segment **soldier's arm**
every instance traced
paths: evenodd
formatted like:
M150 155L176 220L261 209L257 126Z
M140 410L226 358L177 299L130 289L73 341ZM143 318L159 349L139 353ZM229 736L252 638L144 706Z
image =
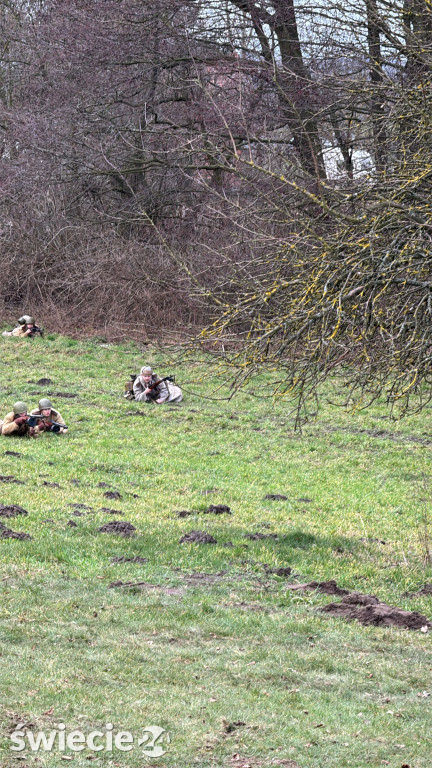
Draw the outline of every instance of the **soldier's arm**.
M2 429L2 434L7 435L11 434L17 431L19 427L14 420L14 414L12 413L6 416L3 422Z

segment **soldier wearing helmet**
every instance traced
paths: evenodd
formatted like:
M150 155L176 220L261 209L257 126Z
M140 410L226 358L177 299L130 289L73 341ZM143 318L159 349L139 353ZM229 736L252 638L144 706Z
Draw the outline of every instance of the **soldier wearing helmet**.
M5 331L1 334L4 336L25 337L33 337L35 333L36 326L35 321L33 317L28 315L22 315L18 320L18 326L10 331Z
M32 423L32 417L41 417L33 420L37 423L36 429L40 432L46 431L64 434L68 429L60 412L53 408L52 401L47 398L42 398L38 404L38 408L32 410L30 414L30 423Z
M1 434L6 436L9 435L22 437L25 436L35 436L39 431L37 427L31 427L28 423L28 415L26 402L18 401L14 404L12 412L8 413L0 424Z

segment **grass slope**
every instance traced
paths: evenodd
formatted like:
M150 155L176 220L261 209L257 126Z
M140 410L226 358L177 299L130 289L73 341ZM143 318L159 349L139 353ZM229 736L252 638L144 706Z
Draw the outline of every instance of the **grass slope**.
M41 396L50 396L71 428L67 436L45 435L35 441L0 437L0 474L22 482L0 482L0 503L22 505L30 514L3 522L12 529L30 533L32 541L0 540L0 763L5 768L16 766L17 754L10 751L9 733L19 721L34 731L56 729L59 722L87 733L111 722L115 729L141 734L143 727L156 724L170 732L171 743L165 755L157 760L144 756L138 747L128 752L25 752L21 764L63 765L66 757L83 766L90 758L103 765L235 767L281 765L291 768L363 768L369 766L431 768L431 744L427 737L432 697L430 633L368 627L328 617L318 609L334 598L315 592L290 592L285 578L269 573L269 568L291 565L295 581L336 579L340 586L376 595L394 605L432 615L431 597L404 595L418 590L432 575L427 565L430 463L430 408L400 423L387 423L383 406L352 415L326 404L301 435L295 433L285 403L243 392L233 401L206 399L212 386L195 363L176 371L178 382L188 390L182 405L159 407L124 401L123 382L146 361L155 364L160 374L173 372L168 357L145 355L134 345L110 346L97 340L80 342L52 335L44 339L3 341L0 374L2 415L20 398L33 408ZM97 531L113 520L129 521L138 529L135 539ZM218 544L179 544L182 534L198 529L214 535ZM229 504L233 515L202 514L210 504ZM148 583L142 588L108 588L116 580ZM146 562L112 563L112 557L137 557ZM250 540L246 533L277 534L277 538ZM265 500L266 494L284 494L288 500ZM179 519L175 510L195 510L195 514ZM36 384L43 376L52 379L46 386ZM265 376L255 392L265 391Z

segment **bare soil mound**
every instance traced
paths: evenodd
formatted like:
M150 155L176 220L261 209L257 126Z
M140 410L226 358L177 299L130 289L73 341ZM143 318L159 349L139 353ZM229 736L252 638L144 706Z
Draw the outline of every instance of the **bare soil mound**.
M349 590L339 587L334 579L324 582L311 581L307 583L295 584L290 584L286 587L292 591L315 590L322 592L326 594L342 596L349 595Z
M252 540L264 540L269 539L278 540L278 538L277 534L266 534L259 532L255 532L257 533L253 533L245 534L245 538Z
M129 557L123 556L115 556L111 558L110 563L136 563L143 564L148 562L148 559L140 556Z
M282 567L272 568L265 564L264 565L264 569L267 574L272 575L276 575L280 577L286 578L291 575L292 571L292 567Z
M22 532L16 532L11 529L7 528L4 524L0 523L0 538L4 539L8 539L8 538L12 539L25 540L30 540L33 538L29 534Z
M188 533L183 535L180 539L179 543L188 543L211 544L216 544L217 540L211 535L203 531L193 530Z
M376 596L353 592L345 596L340 603L331 603L319 610L336 616L357 621L365 625L382 626L393 626L416 630L432 628L432 623L423 615L415 611L408 611L380 602Z
M124 514L124 512L120 510L104 507L103 507L98 511L103 512L109 514L115 514L120 515L120 516Z
M126 537L134 537L136 529L130 522L124 521L113 521L104 525L98 529L98 532L103 532L112 533Z
M202 514L212 514L216 515L227 514L232 515L232 511L228 505L221 504L211 505L205 510L176 510L172 512L179 518L189 517L187 516Z
M105 498L112 499L121 499L121 495L119 491L107 491L103 494Z
M264 500L270 500L281 501L288 500L288 496L281 494L267 494L264 496Z
M16 476L11 475L0 475L0 482L7 483L25 484L23 482L14 477Z
M14 518L21 515L25 516L28 515L28 511L18 505L4 505L0 504L0 517L9 518Z

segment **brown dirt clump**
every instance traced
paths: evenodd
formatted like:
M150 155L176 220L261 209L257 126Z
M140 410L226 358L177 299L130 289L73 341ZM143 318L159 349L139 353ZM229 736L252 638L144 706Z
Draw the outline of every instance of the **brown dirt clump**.
M255 532L257 533L249 534L245 534L245 538L252 540L264 540L269 539L278 540L278 538L277 534L266 534L259 532Z
M391 626L423 631L432 628L432 623L423 615L415 611L408 611L380 602L376 596L353 592L345 596L340 603L331 603L319 610L335 616L352 620L356 620L365 625L380 626Z
M267 494L264 496L264 500L268 500L283 501L288 500L288 496L281 494Z
M7 450L4 453L4 455L12 456L16 457L20 457L23 455L20 453L15 451Z
M349 594L349 590L339 587L334 579L329 581L323 582L312 581L307 583L297 584L288 584L287 588L293 591L314 590L322 592L326 594L343 596Z
M98 511L103 512L108 514L112 514L123 515L124 513L123 511L115 509L104 507L103 507Z
M50 378L47 378L43 377L36 382L36 384L44 386L49 385L53 382L52 381Z
M112 533L126 537L134 537L136 529L130 522L124 521L113 521L106 524L99 528L97 532L103 532Z
M229 506L222 504L218 504L214 505L209 505L208 509L204 511L204 514L213 514L218 515L223 514L227 514L231 515L233 513L232 512Z
M25 484L23 482L14 477L16 476L11 475L0 475L0 482L7 483Z
M140 556L129 557L123 556L115 556L111 558L110 563L136 563L143 564L148 562L148 558L144 558Z
M52 488L60 488L60 486L59 484L55 482L43 481L42 485L45 486Z
M4 524L0 523L0 539L9 539L26 540L30 540L33 538L29 534L22 532L16 532L11 529L7 528Z
M267 574L272 575L276 575L280 577L286 578L291 575L292 571L292 567L282 567L272 568L267 565L264 565L264 569Z
M57 392L53 394L57 397L66 398L74 398L78 397L78 394L74 393L64 392Z
M121 496L120 492L116 491L108 491L103 494L105 498L112 499L121 499Z
M21 515L25 516L28 515L28 511L18 505L13 504L11 505L6 505L0 504L0 517L9 518L14 518Z
M216 544L217 540L211 535L203 531L193 530L188 533L183 535L178 543L188 543L211 544Z

